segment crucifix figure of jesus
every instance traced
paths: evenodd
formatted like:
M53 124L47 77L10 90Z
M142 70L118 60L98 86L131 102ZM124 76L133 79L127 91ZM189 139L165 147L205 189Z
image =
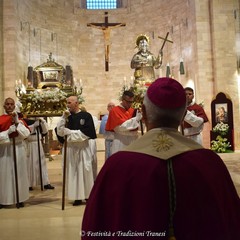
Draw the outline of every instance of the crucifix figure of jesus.
M105 52L105 71L109 71L109 58L110 40L110 31L114 28L126 26L126 24L124 23L109 23L108 20L108 12L105 12L105 21L102 23L88 23L87 26L95 28L100 29L103 31L104 38Z

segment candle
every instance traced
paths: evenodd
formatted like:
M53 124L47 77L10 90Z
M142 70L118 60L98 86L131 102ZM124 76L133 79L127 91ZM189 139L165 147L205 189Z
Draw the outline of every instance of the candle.
M134 83L134 78L135 77L131 76L131 83Z
M128 85L126 83L126 77L124 77L124 86Z

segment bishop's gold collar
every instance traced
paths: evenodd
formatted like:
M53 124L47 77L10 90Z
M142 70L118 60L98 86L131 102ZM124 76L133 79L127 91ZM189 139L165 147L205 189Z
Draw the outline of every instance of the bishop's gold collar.
M189 151L203 148L201 145L181 135L181 133L174 129L166 128L156 128L150 130L144 135L122 150L125 151L129 151L142 153L156 157L166 160L176 155Z

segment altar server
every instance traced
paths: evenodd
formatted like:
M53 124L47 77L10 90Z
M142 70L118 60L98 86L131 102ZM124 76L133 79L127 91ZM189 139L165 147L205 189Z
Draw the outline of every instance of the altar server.
M29 185L29 190L32 191L36 186L41 184L41 180L42 180L43 188L47 190L48 189L54 189L54 186L51 185L49 180L48 173L47 164L44 151L43 148L42 141L42 137L47 135L48 133L48 126L46 120L42 118L38 118L32 119L28 118L30 119L25 119L25 120L28 125L31 132L31 135L26 139L27 147L27 163L28 167ZM42 173L42 177L40 179L40 172ZM39 157L41 162L39 164ZM40 170L41 167L41 172Z
M120 150L124 147L128 145L132 142L138 138L138 130L142 116L141 112L137 111L131 107L134 101L134 93L130 91L124 91L122 96L120 105L118 106L113 107L109 113L109 116L107 121L105 130L108 131L112 132L112 136L113 140L111 147L111 154L112 154Z
M208 122L208 118L203 108L203 107L198 104L195 103L194 98L194 91L191 87L186 87L185 90L187 101L187 109L186 116L185 114L183 125L182 123L184 134L185 136L193 140L202 145L202 132L204 127L204 123Z
M30 132L26 124L23 120L18 118L18 114L14 111L15 109L15 101L11 98L6 98L4 102L4 106L5 113L0 116L0 209L6 205L18 204L17 208L18 207L24 207L24 203L29 197L29 184L27 172L26 153L25 144L24 146L23 140L29 136ZM14 163L16 163L17 171L17 179L15 174L16 172L14 167ZM15 156L14 151L16 154Z
M70 96L67 100L67 106L70 112L70 116L66 111L63 115L57 125L57 134L62 137L67 136L67 162L66 166L67 178L67 182L68 200L74 200L73 205L76 206L82 204L84 200L88 199L91 190L93 186L94 180L92 165L93 157L92 149L89 143L89 139L96 139L96 134L93 119L90 113L84 111L80 111L77 96Z

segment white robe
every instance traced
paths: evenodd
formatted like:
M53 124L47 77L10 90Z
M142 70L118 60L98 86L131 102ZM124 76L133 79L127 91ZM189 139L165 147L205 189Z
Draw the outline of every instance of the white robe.
M95 182L98 172L97 156L97 144L96 139L89 139L88 142L89 140L89 145L91 150L92 158L92 164L93 176Z
M67 136L66 172L67 187L68 199L71 200L81 200L88 199L90 193L94 183L92 164L92 159L93 161L91 147L89 143L89 138L79 130L71 130L71 134ZM65 119L61 118L57 125L57 131L59 136L64 136L63 131L65 123ZM64 156L64 146L63 148L63 158Z
M40 178L39 157L39 153L38 151L40 150L41 167L42 173L42 177L43 185L46 185L50 183L49 181L48 174L47 165L45 155L42 144L41 138L41 134L39 132L39 144L40 148L38 150L38 139L36 134L35 135L31 135L26 139L27 149L27 163L28 171L29 183L29 187L34 187L41 184ZM43 134L47 133L48 129L47 128L46 122L42 122L41 125L43 130ZM33 124L29 126L31 133L36 133L36 129L35 130L34 124Z
M17 204L16 192L15 177L14 167L13 150L12 139L9 138L8 131L2 131L0 134L0 204L5 205ZM29 184L27 171L26 154L25 144L23 142L24 139L29 136L30 133L28 129L20 122L17 127L17 130L19 134L15 139L16 145L16 156L17 168L18 180L19 198L19 202L25 202L29 197Z
M97 176L98 172L97 167L98 169L97 162L98 162L97 159L97 144L96 139L89 139L89 142L92 154L92 164L93 174L94 182ZM94 124L95 130L97 130L99 123L98 118L94 116L92 116Z
M193 126L190 128L185 128L184 131L184 136L188 137L189 138L202 145L202 133L204 125L204 119L201 117L196 116L196 115L188 110L185 116L184 121L188 123Z
M114 128L113 139L113 141L111 147L111 154L115 153L121 150L125 147L127 146L138 138L138 131L132 129L135 129L139 127L139 123L136 119L136 117L134 117L126 121L120 125Z

